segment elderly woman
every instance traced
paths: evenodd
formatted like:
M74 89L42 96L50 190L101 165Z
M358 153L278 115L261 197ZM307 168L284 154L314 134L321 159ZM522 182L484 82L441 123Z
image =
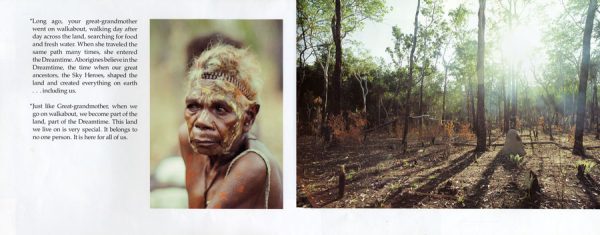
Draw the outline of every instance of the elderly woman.
M273 160L271 153L262 143L249 133L260 110L258 97L261 80L257 73L255 57L246 50L227 45L217 44L194 59L188 73L189 89L186 95L184 117L187 125L183 125L179 132L180 146L186 169L186 184L189 208L282 208L283 201L281 168Z

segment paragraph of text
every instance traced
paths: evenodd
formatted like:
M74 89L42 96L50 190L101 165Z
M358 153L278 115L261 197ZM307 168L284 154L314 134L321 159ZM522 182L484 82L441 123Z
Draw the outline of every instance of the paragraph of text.
M101 88L107 88L123 86L137 86L138 68L138 35L137 20L127 19L91 19L87 20L71 19L30 19L32 34L32 75L33 93L54 94L75 94L84 87Z
M58 104L45 103L41 104L31 103L33 128L32 126L33 135L32 136L33 140L46 140L50 141L69 140L127 140L129 135L138 131L138 106L131 104L70 104L56 103Z

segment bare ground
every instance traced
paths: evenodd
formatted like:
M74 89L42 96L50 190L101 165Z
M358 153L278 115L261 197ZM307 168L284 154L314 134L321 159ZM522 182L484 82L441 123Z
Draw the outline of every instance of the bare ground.
M417 208L600 208L600 166L595 166L589 174L577 175L577 161L583 159L571 153L565 146L573 146L565 135L559 135L554 142L558 144L542 144L526 145L527 154L519 164L498 153L502 147L490 147L488 151L478 154L473 152L474 147L454 145L446 140L423 146L419 143L410 144L406 154L399 149L400 139L388 137L386 133L375 133L363 144L350 143L326 146L317 138L310 136L298 136L297 168L298 190L297 207L323 207L344 208L348 207ZM345 196L338 198L338 173L340 165L345 165ZM600 165L600 149L596 148L587 150L588 159ZM530 172L536 175L540 186L539 194L530 192L531 182ZM589 135L584 138L584 146L599 146L600 142ZM497 137L494 143L504 143L503 137ZM538 141L549 141L548 136L542 135ZM524 142L532 141L530 137L523 137Z

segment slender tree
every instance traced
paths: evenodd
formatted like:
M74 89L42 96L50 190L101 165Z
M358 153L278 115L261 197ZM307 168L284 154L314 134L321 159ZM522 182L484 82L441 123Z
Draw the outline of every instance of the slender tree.
M508 95L506 89L506 76L503 75L502 78L502 86L501 84L502 90L503 102L504 106L503 110L504 114L503 123L503 133L507 133L510 128L510 113L509 109L510 105L510 99L507 98Z
M409 60L409 74L407 84L408 86L405 101L405 108L404 121L403 136L402 141L403 151L406 152L408 145L407 137L408 133L410 113L410 102L412 85L413 81L414 59L414 54L416 46L418 27L418 19L421 0L418 0L415 16L414 27L414 31L412 41L412 46L410 55Z
M367 113L367 97L370 93L369 84L373 79L375 71L377 71L377 65L374 58L368 55L368 53L364 51L359 51L356 55L348 49L344 59L346 73L352 78L354 78L358 83L361 91L362 103L362 112Z
M596 139L600 141L600 115L598 112L598 64L595 64L596 69L594 69L594 82L591 84L594 86L593 90L593 94L594 100L592 103L593 106L595 111L594 115L592 115L592 119L593 117L595 124L596 122ZM594 128L592 125L592 129Z
M451 31L447 34L448 39L446 41L442 55L442 63L444 67L444 76L442 96L442 121L447 119L446 113L447 101L448 77L448 71L450 67L451 60L447 60L446 55L446 51L448 47L453 43L457 43L460 39L460 37L464 37L465 33L466 19L468 14L469 14L465 6L461 4L455 9L449 12L448 16L450 17L450 27L447 28Z
M342 78L341 80L342 70L342 46L341 42L342 38L341 33L341 25L342 11L341 0L335 0L335 14L332 20L332 31L333 39L335 47L335 61L333 75L332 80L333 84L331 96L332 102L331 109L332 107L332 113L338 115L341 111L341 86Z
M441 35L446 25L442 20L443 12L441 8L442 3L437 0L433 0L429 1L426 1L421 12L425 22L419 28L419 39L420 37L422 42L418 47L418 62L420 59L421 67L418 80L419 84L419 100L417 113L420 116L424 115L424 104L423 100L424 92L424 84L426 79L427 69L431 66L432 58L436 61L440 54L440 45L443 39ZM423 125L423 118L420 119L420 132ZM435 62L432 66L435 67Z
M594 124L596 123L597 119L596 120L597 112L597 88L596 84L597 78L597 63L593 62L590 64L589 75L591 80L592 88L592 100L590 104L590 122L589 129L592 130L594 129Z
M589 2L584 30L583 41L582 60L580 65L579 80L577 103L577 110L575 134L575 138L573 150L573 154L585 156L585 151L583 145L584 124L585 124L586 95L587 83L589 73L590 61L590 44L594 18L597 7L597 0L589 0Z
M476 151L481 152L486 150L486 135L485 112L485 90L484 81L485 77L484 69L485 47L485 8L486 0L479 0L478 27L478 39L477 62L477 82L478 86L477 95L477 126L476 130L477 138L477 142Z
M444 75L443 88L442 107L442 113L441 117L442 121L446 120L446 96L447 90L448 72L448 66L446 61L444 59Z

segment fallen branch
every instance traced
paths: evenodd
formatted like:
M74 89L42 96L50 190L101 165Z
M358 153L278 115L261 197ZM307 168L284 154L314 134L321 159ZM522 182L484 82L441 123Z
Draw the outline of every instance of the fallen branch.
M457 142L455 143L450 143L451 145L456 146L472 146L476 147L476 144L467 143L463 143ZM493 144L492 146L494 146Z
M381 128L389 125L396 122L397 120L395 117L394 119L387 121L377 126L364 130L363 131L364 134L366 135L366 134L379 129Z
M397 120L397 118L393 118L395 119L390 120L372 128L363 130L363 142L366 142L367 136L369 133L379 129L383 127L388 126L391 124L395 124Z
M523 143L524 145L529 144L533 145L534 144L552 144L558 146L559 148L569 150L573 148L568 147L552 141L537 141L535 142L527 142Z

